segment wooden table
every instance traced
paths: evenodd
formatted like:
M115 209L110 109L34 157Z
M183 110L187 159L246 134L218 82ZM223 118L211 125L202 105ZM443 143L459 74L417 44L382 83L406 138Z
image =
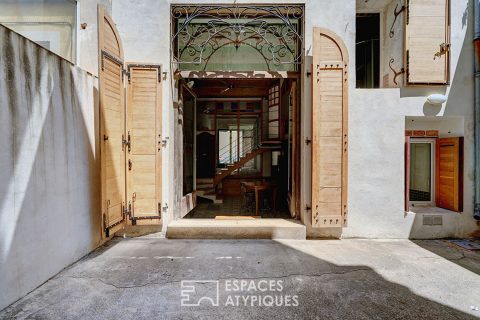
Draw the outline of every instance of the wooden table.
M266 182L257 183L253 182L242 182L241 184L245 189L246 192L254 192L255 194L256 211L256 215L258 215L259 211L259 192L263 191L267 191L269 190L273 192L271 192L273 208L274 213L276 213L276 200L277 186L274 184Z

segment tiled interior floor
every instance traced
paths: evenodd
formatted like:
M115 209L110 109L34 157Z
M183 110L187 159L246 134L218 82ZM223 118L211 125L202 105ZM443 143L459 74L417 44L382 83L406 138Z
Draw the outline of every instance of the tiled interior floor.
M240 196L225 196L222 204L215 204L201 198L197 198L197 205L195 209L186 216L186 218L214 218L217 216L256 216L254 202L249 206L245 205ZM284 209L285 205L279 204L276 213L276 215L266 202L265 205L260 205L258 215L264 218L291 218L291 217L288 211Z

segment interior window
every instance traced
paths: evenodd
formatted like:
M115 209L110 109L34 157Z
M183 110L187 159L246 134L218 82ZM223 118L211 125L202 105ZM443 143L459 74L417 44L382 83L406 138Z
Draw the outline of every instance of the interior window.
M425 202L432 202L432 144L428 142L416 142L410 144L410 176L409 197L410 201Z
M358 14L356 18L356 88L379 88L380 78L380 14L378 13L369 13L367 14Z
M76 1L72 0L2 0L0 3L0 23L58 55L72 62L75 62L76 50Z

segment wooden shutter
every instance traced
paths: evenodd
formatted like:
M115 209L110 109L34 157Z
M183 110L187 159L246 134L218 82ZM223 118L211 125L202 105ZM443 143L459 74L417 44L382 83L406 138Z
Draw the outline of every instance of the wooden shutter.
M340 227L345 224L347 211L347 129L348 125L347 114L348 107L347 96L347 67L348 60L347 51L342 41L331 32L320 28L314 28L313 67L312 134L312 227Z
M404 162L405 160L404 167L405 173L404 180L405 184L404 188L405 206L404 204L405 209L405 213L409 211L409 204L410 182L410 137L408 136L406 137L405 138L405 149L404 153L405 157Z
M438 138L436 145L436 184L436 206L450 210L459 212L463 212L463 137L457 137L455 138Z
M131 219L133 224L159 224L161 220L161 173L162 169L161 160L162 141L161 112L161 67L152 65L127 64L128 75L127 106L127 135L131 145L127 149L127 200L131 206Z
M449 0L407 0L407 11L405 17L405 54L406 80L407 84L448 84L449 80L449 56L450 52L449 47L450 36L449 17Z
M105 12L103 7L99 6L98 28L99 34L99 85L100 107L100 149L102 193L102 207L104 230L107 237L121 227L124 220L125 192L125 155L123 143L125 119L124 104L123 61L123 53L121 41L113 21Z

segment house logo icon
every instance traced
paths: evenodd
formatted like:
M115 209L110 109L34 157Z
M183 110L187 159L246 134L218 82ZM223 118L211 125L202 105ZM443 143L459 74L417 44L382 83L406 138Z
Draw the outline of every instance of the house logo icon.
M204 305L219 306L219 280L182 280L181 283L181 306L197 306Z

